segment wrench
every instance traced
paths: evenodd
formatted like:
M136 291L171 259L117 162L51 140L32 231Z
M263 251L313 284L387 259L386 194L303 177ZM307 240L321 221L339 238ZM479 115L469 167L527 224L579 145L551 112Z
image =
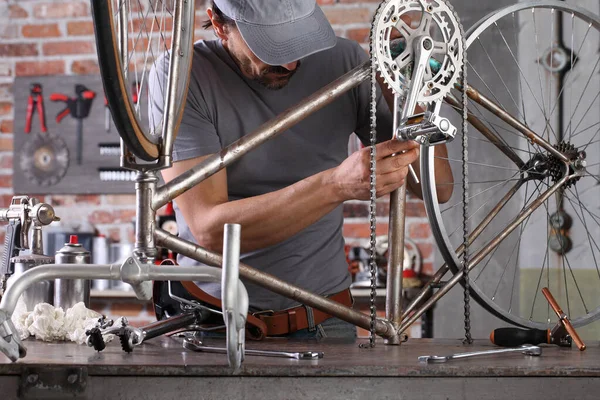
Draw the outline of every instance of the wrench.
M539 346L524 345L516 348L497 349L485 351L478 351L461 353L445 356L422 356L418 357L418 360L423 363L444 363L449 360L466 358L470 357L506 353L519 352L526 355L537 356L541 355L542 350Z
M302 352L283 352L277 351L255 350L245 350L244 354L247 355L257 356L276 357L288 358L300 360L314 360L323 358L324 354L323 352L314 352L310 351ZM190 337L186 337L183 342L183 347L189 350L200 352L207 352L212 353L227 354L227 349L223 348L211 347L203 345L201 341Z

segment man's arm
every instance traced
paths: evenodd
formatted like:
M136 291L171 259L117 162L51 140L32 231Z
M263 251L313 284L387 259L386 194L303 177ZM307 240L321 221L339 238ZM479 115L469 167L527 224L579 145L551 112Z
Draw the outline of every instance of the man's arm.
M234 201L228 201L227 180L226 170L222 170L177 198L176 202L186 222L199 245L213 251L222 250L223 226L227 223L236 223L242 225L241 251L246 252L270 246L285 240L317 221L345 201L352 199L369 199L369 149L365 148L353 154L337 167L316 174L278 191ZM408 171L406 166L418 158L418 148L411 142L388 141L377 145L378 162L377 183L377 195L382 197L401 186ZM202 161L206 156L174 163L171 168L162 172L164 180L168 182ZM389 156L403 151L407 152L394 157Z
M454 186L454 181L451 167L447 159L448 156L446 144L435 146L434 153L437 158L435 160L435 176L437 185L437 190L438 202L443 203L449 201L452 195ZM394 93L384 82L382 77L378 74L377 79L385 99L393 115L394 111ZM415 195L422 199L423 197L421 185L416 183L412 177L408 177L407 184L408 189ZM412 164L417 176L421 179L419 159Z

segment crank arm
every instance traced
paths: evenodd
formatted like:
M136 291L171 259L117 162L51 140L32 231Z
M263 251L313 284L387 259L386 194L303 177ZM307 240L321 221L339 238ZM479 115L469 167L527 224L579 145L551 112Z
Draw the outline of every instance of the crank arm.
M496 349L492 350L461 353L445 356L421 356L417 359L423 363L444 363L451 360L467 358L479 356L495 355L496 354L513 353L517 352L532 356L540 356L543 350L538 346L526 345L520 347L514 348Z
M256 356L277 357L301 360L314 360L323 358L324 354L323 352L314 352L310 351L300 352L285 352L261 350L245 350L244 355ZM203 352L223 354L227 354L227 349L223 348L211 347L203 345L202 342L196 339L188 337L184 339L183 346L186 349L198 352Z

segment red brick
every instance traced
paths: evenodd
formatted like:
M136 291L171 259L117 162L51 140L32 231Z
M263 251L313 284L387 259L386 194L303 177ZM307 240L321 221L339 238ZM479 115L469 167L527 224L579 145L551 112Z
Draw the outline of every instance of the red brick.
M80 204L93 205L100 205L100 195L52 195L46 200L52 205L57 207L62 206L71 206Z
M58 24L38 24L36 25L24 25L22 29L22 33L23 37L33 38L50 37L57 37L61 36L61 33Z
M376 204L376 215L379 217L388 217L389 215L390 208L389 207L389 202L382 202L378 201Z
M417 243L417 246L423 260L428 259L433 253L433 245L430 243Z
M104 196L105 202L110 205L128 205L135 206L136 202L136 198L135 195L131 195L127 194L128 195L108 195Z
M423 263L421 270L421 275L434 275L434 268L433 263Z
M18 26L14 25L3 25L5 26L0 26L0 38L5 39L14 39L19 37L19 30Z
M9 44L0 44L0 57L13 57L34 56L38 55L37 44L33 43L13 43Z
M77 60L72 63L71 68L71 72L75 74L81 75L94 74L99 74L100 70L99 69L98 62L94 60Z
M370 32L370 28L359 28L357 29L349 29L346 34L346 37L351 40L353 40L360 43L368 43L369 41Z
M0 168L5 169L12 168L13 166L13 158L12 154L8 153L6 153L1 156L0 157Z
M0 116L4 115L8 115L12 113L13 105L11 102L3 101L4 102L0 102Z
M0 122L0 133L13 133L14 128L13 124L13 120L4 120Z
M64 61L60 60L54 60L50 61L27 61L17 62L15 68L16 76L29 76L52 75L59 75L65 73L65 65Z
M369 224L366 219L365 222L359 223L345 223L343 227L343 233L344 237L353 238L368 238L370 234L370 228ZM384 223L378 223L376 231L377 231L377 235L387 234L388 230L388 222Z
M108 211L100 210L96 210L89 216L88 221L93 224L104 224L113 223L114 221L114 217L112 213Z
M5 135L1 137L0 138L0 151L12 151L13 149L13 139L11 136Z
M317 3L320 5L326 5L333 4L338 0L317 0Z
M88 35L94 35L94 27L92 21L76 21L72 22L67 22L67 33L69 36Z
M139 303L127 302L128 303L114 302L110 307L111 313L121 316L138 316L144 312L144 304Z
M136 210L134 209L126 209L122 210L118 210L114 212L114 221L117 222L124 222L128 223L133 221L135 219L136 215Z
M411 217L426 217L427 215L424 205L425 204L421 201L417 201L419 202L407 202L406 205L405 210L406 216Z
M43 55L58 55L81 54L85 54L94 53L95 49L94 42L90 41L66 41L62 42L49 42L43 44Z
M344 218L363 218L368 217L369 213L369 203L345 203L343 207L343 212Z
M8 208L12 200L13 195L0 195L0 207L4 208ZM1 229L0 231L4 232L4 229Z
M372 12L370 9L362 7L357 8L350 8L346 9L340 8L331 8L324 10L325 14L329 21L333 25L341 24L360 23L370 23L372 19Z
M13 149L13 138L11 137L0 137L0 151L12 151Z
M36 4L34 6L34 16L37 18L62 18L83 17L89 15L88 4L84 2L75 2L72 1L68 2L56 2Z
M9 14L9 18L11 19L24 18L28 17L28 13L25 9L20 6L16 4L12 4L8 6Z
M134 32L138 32L143 31L143 35L150 32L151 30L155 33L162 32L171 32L173 25L173 20L169 17L165 17L164 22L162 19L154 20L153 22L152 18L139 18L132 21L133 27L129 28Z
M5 188L12 188L12 182L13 184L12 175L0 175L0 187Z
M431 229L429 224L427 223L412 223L409 227L409 237L412 238L422 239L429 238L431 235Z

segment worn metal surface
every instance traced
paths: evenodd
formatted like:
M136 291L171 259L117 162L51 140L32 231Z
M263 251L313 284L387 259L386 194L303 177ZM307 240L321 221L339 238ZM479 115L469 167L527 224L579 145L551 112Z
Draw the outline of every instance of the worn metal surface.
M282 350L295 352L308 350L325 352L322 360L306 361L265 357L247 357L238 375L260 377L453 377L600 377L600 346L598 342L588 343L588 350L581 352L575 348L563 348L556 346L545 346L541 357L528 357L518 354L475 358L434 365L420 364L417 356L435 353L440 355L497 348L486 340L477 341L471 346L465 346L458 340L413 339L401 346L390 346L380 345L369 351L360 350L356 343L333 341L289 341L285 339L271 339L260 342L248 342L246 348L251 349ZM117 343L109 343L104 351L99 353L88 347L71 343L47 343L31 340L24 341L30 354L14 364L0 354L0 375L20 375L26 368L71 367L86 366L88 375L119 376L229 376L233 372L228 366L226 357L218 354L196 353L182 348L182 339L161 337L144 343L131 354L125 354ZM224 347L224 340L213 339L204 339L206 345Z

